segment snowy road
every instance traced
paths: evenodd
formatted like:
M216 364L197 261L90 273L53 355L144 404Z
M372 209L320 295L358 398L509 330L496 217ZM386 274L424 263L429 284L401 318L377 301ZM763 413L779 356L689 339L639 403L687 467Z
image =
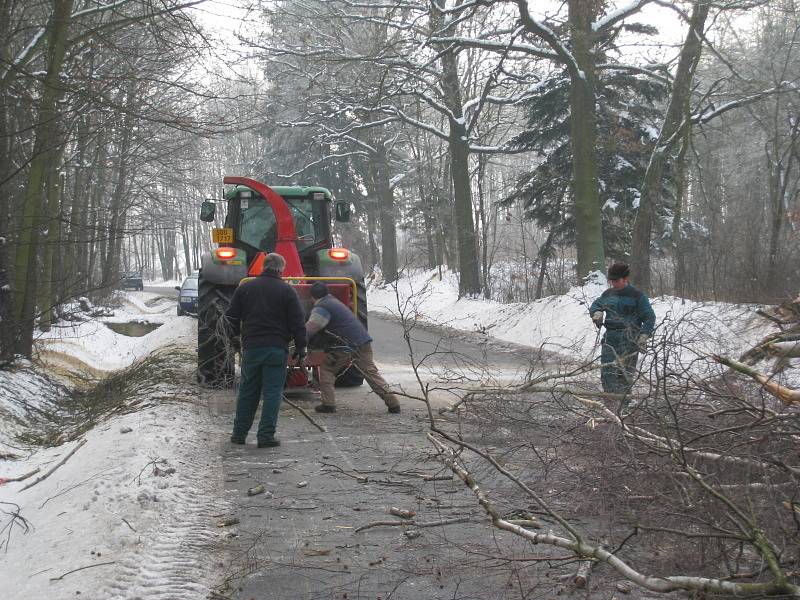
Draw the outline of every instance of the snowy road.
M53 333L40 347L53 368L111 375L116 384L100 389L100 402L119 403L118 409L60 445L41 449L16 441L21 430L8 425L0 434L0 476L10 480L39 469L25 481L0 483L3 537L0 558L0 582L11 600L34 598L197 599L248 573L246 589L262 589L265 574L275 581L272 591L239 597L290 598L297 572L283 564L296 563L296 546L334 543L359 550L344 557L348 565L338 583L304 580L309 598L335 586L351 590L352 576L365 557L391 552L393 561L403 559L402 547L391 551L399 531L373 533L367 542L352 537L351 528L380 516L387 502L419 507L425 486L461 486L442 482L423 483L422 474L437 472L438 465L419 462L427 450L422 404L406 399L402 415L387 415L381 402L365 387L338 391L339 412L324 419L329 431L322 435L292 409L284 406L278 431L285 445L275 450L258 450L251 446L231 448L227 441L235 392L202 390L193 383L196 320L174 316L174 300L155 293L128 293L114 315L93 319ZM440 349L427 363L445 367L448 375L465 367L474 385L484 375L475 365L493 346L479 336L462 335L440 344L440 331L415 329L415 355ZM388 381L412 393L417 389L398 323L375 315L370 319L378 361ZM36 369L28 365L18 373L0 372L0 405L18 409L17 424L23 429L32 406L48 410ZM403 495L397 498L366 490L348 475L341 480L319 473L325 461L349 472L402 463L420 489L411 494L412 484L402 483ZM497 372L513 378L524 370L524 362L510 347L496 348ZM139 338L119 334L108 325L151 324L156 329ZM268 503L263 494L252 499L259 507L253 509L242 489L257 480L274 492ZM260 534L263 516L283 525L275 529L280 546ZM238 527L218 526L231 514L242 520ZM265 565L249 555L276 555L281 558ZM379 590L395 579L368 578ZM443 405L453 399L439 391L434 398ZM28 488L24 487L52 469L52 474ZM306 506L312 496L319 510ZM309 482L305 488L297 487L300 478ZM58 428L58 417L48 426ZM299 400L308 409L313 403Z
M226 543L224 596L252 600L332 598L394 598L423 599L452 598L459 588L484 592L473 597L491 597L490 589L503 589L502 576L488 576L455 558L463 555L457 549L465 544L488 548L498 542L461 482L447 477L440 463L431 456L426 409L421 402L403 398L401 415L388 415L383 404L367 387L337 390L337 413L329 415L310 414L328 430L321 433L294 409L284 404L278 425L279 449L256 449L252 433L245 447L223 444L226 502L238 522ZM508 378L524 370L525 362L510 345L487 344L483 337L463 333L446 340L437 329L417 328L412 336L415 355L420 356L437 348L441 353L431 357L437 369L451 376L458 370L477 377L477 365L487 355L494 364L494 376L504 372ZM418 395L399 323L374 314L370 316L370 329L380 366L390 383ZM450 526L431 528L385 526L356 531L361 526L398 518L385 514L389 506L416 512L416 522L458 521ZM229 392L213 394L211 405L221 421L231 423L234 395ZM441 406L453 400L447 393L437 392L434 403ZM312 410L315 400L294 399L301 407ZM247 491L262 485L266 493L250 496Z

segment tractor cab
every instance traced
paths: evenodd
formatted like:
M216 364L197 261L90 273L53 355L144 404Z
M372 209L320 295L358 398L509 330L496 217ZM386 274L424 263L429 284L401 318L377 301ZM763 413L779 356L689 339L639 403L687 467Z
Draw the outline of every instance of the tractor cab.
M331 193L326 188L302 186L272 186L271 190L278 194L288 208L290 218L293 223L296 236L294 241L304 273L313 273L319 270L318 251L332 247L331 227L332 223L331 207L335 206L335 220L340 221L349 221L349 205L345 203L334 203ZM227 245L244 250L248 266L260 252L276 252L278 243L278 215L267 199L257 191L245 185L235 185L226 189L225 196L227 207L223 228L232 232L232 242ZM215 205L206 201L200 219L212 221Z

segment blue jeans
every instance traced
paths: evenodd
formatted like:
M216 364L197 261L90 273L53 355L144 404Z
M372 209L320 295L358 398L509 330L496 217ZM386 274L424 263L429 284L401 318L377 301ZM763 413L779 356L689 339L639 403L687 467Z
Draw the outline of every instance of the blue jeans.
M244 440L252 425L262 392L264 401L256 438L261 441L272 439L274 435L286 377L287 357L287 349L268 346L245 349L242 353L241 377L232 437Z
M601 381L604 392L624 394L629 392L636 376L638 353L639 348L634 340L639 333L633 330L608 330L603 337L601 351Z

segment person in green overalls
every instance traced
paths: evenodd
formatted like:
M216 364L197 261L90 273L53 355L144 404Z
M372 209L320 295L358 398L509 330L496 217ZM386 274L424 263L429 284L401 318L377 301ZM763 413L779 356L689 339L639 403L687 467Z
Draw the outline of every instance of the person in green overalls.
M647 340L652 334L655 323L655 314L646 295L629 283L630 269L626 263L616 262L608 270L608 280L611 286L598 298L592 304L589 310L590 316L598 329L604 326L606 330L602 338L601 359L601 379L603 390L610 393L626 394L630 391L635 377L637 361L639 352L644 350Z

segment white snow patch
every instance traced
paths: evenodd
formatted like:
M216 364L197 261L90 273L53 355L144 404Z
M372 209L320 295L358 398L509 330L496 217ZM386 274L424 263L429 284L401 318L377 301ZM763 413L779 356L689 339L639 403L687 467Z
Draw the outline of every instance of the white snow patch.
M12 525L0 557L5 599L20 600L31 598L146 598L156 591L174 598L205 598L212 584L210 557L187 550L216 536L211 515L220 505L213 506L215 473L221 471L220 457L213 455L208 439L198 439L198 431L210 430L207 413L198 406L164 405L143 411L120 416L86 433L84 445L49 477L24 492L22 488L34 479L2 485L0 495L5 510L16 506L30 529L26 533L20 525ZM44 473L78 445L71 442L61 446L42 450L22 463L0 460L0 476L15 477L38 467ZM83 569L54 581L72 569ZM152 467L157 466L165 475L158 476Z
M25 429L28 411L44 410L58 405L58 392L28 361L20 361L18 370L0 370L0 453L17 458L0 459L0 567L3 595L8 600L87 598L127 600L156 597L183 600L207 597L218 576L212 548L224 530L215 527L218 514L227 508L217 491L222 466L214 438L215 425L206 407L191 402L171 403L155 402L149 407L102 422L83 436L85 443L48 477L23 491L24 487L54 467L79 445L78 440L32 452L14 438ZM125 366L167 344L178 342L193 347L196 320L174 315L175 302L135 293L125 295L123 309L115 309L114 316L52 330L37 345L82 361L98 370L111 370ZM128 337L111 332L103 322L133 320L160 322L163 326L142 337ZM41 471L21 482L6 481L37 469Z
M619 205L619 202L614 198L609 198L604 204L602 208L602 210L612 210L612 211L617 209Z

